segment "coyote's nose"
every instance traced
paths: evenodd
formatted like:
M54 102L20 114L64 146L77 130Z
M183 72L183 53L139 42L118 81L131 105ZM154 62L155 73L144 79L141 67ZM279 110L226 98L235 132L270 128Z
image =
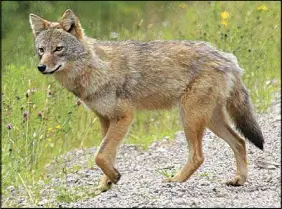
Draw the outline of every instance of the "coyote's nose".
M46 65L38 65L38 69L40 72L44 72L46 69Z

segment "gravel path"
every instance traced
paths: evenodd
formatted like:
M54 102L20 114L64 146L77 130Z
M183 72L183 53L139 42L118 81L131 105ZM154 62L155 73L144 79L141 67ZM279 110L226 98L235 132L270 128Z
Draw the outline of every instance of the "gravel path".
M118 184L113 186L111 190L92 197L82 198L66 203L55 198L58 193L54 188L60 185L70 191L74 188L82 187L90 192L98 183L101 173L100 169L95 166L89 169L89 162L92 158L97 148L92 148L85 150L74 150L59 158L47 168L51 172L53 168L63 166L67 170L72 170L72 172L66 173L64 178L56 177L46 184L40 182L44 189L40 193L43 200L37 203L37 207L47 206L51 203L58 207L88 207L92 208L101 207L261 207L281 207L281 108L281 97L280 92L274 103L266 113L257 116L265 138L265 152L261 151L247 141L247 148L249 167L249 178L243 187L234 187L226 186L223 181L233 177L236 171L235 160L231 148L207 129L203 141L203 148L205 159L204 163L186 183L161 183L164 178L162 171L166 174L176 171L184 165L188 156L187 144L183 132L178 132L174 140L165 139L152 144L147 151L143 151L139 147L131 145L122 145L117 158L117 167L122 176ZM27 202L24 196L17 196L22 206L26 206ZM79 195L80 190L75 190L76 195ZM60 195L64 197L61 190Z

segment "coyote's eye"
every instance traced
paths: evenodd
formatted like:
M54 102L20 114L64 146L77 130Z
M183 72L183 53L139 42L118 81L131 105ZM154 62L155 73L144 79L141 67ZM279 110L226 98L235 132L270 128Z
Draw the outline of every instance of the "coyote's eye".
M39 48L39 53L43 54L44 53L44 49L43 48Z
M60 46L56 47L55 51L61 51L63 48L63 46Z

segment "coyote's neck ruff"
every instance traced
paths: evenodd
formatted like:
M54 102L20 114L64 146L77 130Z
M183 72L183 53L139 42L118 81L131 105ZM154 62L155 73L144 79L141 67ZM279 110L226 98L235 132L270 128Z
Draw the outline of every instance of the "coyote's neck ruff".
M115 159L118 146L128 130L133 118L135 109L163 109L178 105L182 122L189 147L189 161L179 173L168 181L186 181L196 170L204 160L202 152L202 138L205 127L209 128L220 137L229 143L235 154L237 165L237 175L227 183L233 185L243 185L247 177L247 166L245 142L230 126L229 115L243 135L258 147L263 149L263 137L258 124L255 119L251 102L247 91L241 79L241 69L234 55L219 51L205 42L181 41L161 41L141 42L137 41L111 42L97 41L85 35L78 19L71 10L67 10L59 22L50 22L32 14L30 16L30 22L35 39L35 46L40 58L39 71L44 74L51 74L86 104L91 109L96 113L100 120L102 129L103 141L97 153L96 160L97 165L101 167L105 175L101 179L100 186L101 190L107 190L111 182L116 183L121 176L114 166Z

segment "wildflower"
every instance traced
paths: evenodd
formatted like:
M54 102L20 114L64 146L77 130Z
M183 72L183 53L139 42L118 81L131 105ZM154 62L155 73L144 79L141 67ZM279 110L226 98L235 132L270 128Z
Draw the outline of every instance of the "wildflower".
M76 103L78 107L79 106L81 105L81 100L78 99Z
M229 19L230 16L228 12L226 11L225 11L221 13L221 17L222 21L225 20Z
M61 129L61 125L57 125L56 128L57 129Z
M222 20L221 23L222 25L227 26L228 24L229 23L225 20Z
M257 9L259 11L267 11L268 9L268 7L264 4L257 6L256 10Z
M42 111L38 112L38 117L41 118L43 117L43 113L41 112Z
M50 132L54 129L50 127L51 128L48 128L49 133Z
M12 124L10 122L7 126L7 129L10 130L13 128Z
M23 117L24 115L24 121L27 121L29 116L29 112L28 111L24 111Z
M25 96L28 98L29 97L31 92L29 88L26 92Z
M47 92L48 93L48 97L50 97L55 94L55 92L50 90L49 88Z

